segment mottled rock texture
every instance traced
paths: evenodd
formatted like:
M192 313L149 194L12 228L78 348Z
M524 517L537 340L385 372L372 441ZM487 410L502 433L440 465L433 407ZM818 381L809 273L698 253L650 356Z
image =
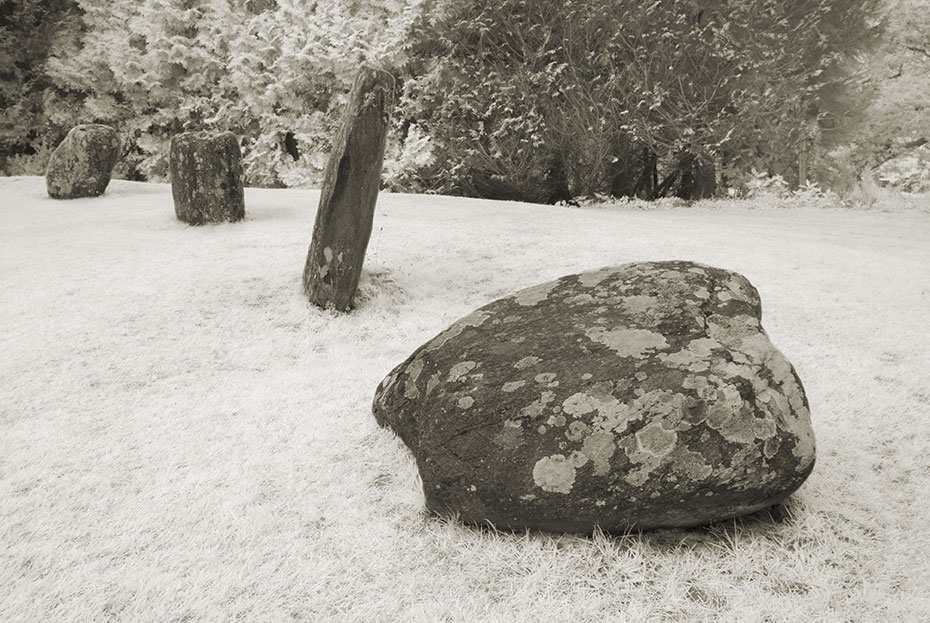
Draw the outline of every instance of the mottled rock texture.
M172 137L169 150L169 172L176 215L179 220L192 225L241 220L245 215L244 193L241 177L241 151L236 137L233 133L187 132Z
M757 511L780 502L800 486L813 469L815 450L807 399L793 367L771 343L762 328L760 296L746 278L734 272L688 262L633 263L564 277L491 303L459 321L414 352L378 386L372 410L379 424L392 428L415 453L428 507L441 514L458 513L464 522L568 532L611 531L697 525Z
M51 155L46 172L46 182L48 195L55 199L68 199L99 196L104 192L110 181L112 170L118 159L120 151L120 142L116 131L108 126L96 124L87 124L73 127Z
M310 302L320 307L345 311L350 308L358 285L365 253L371 234L375 206L379 190L389 118L393 95L393 78L388 72L363 66L356 79L326 168L310 246L303 273L303 283Z

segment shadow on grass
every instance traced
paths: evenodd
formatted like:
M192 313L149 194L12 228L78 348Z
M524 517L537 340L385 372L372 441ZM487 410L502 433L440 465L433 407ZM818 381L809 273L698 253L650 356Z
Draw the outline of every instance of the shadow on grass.
M791 498L784 502L750 514L698 526L679 528L663 528L644 531L633 528L622 532L616 531L607 532L597 529L592 533L567 533L551 532L533 529L515 529L499 528L490 524L468 524L461 522L456 515L438 515L425 507L420 511L424 523L460 531L470 531L482 537L491 538L517 539L521 538L551 540L562 542L569 540L594 542L605 540L617 547L636 544L662 551L702 545L731 547L741 540L782 540L786 531L791 531L796 524L800 504Z

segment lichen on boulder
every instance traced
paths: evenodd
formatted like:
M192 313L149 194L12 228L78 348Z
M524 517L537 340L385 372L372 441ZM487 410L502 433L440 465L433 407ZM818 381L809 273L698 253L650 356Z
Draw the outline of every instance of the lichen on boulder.
M455 514L468 523L564 532L619 531L697 525L751 513L781 502L801 485L813 469L815 448L807 397L794 368L771 343L761 325L761 304L757 290L740 274L688 261L634 263L566 276L491 303L460 320L418 349L379 384L372 409L377 422L394 430L415 454L428 507L439 514Z
M65 138L52 153L46 171L46 183L48 195L55 199L70 199L99 196L104 193L110 181L112 172L120 154L120 142L116 131L108 126L99 124L86 124L76 126L69 131Z

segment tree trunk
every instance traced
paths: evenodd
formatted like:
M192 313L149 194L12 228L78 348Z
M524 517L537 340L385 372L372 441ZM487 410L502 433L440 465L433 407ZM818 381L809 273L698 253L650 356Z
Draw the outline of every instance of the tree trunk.
M367 246L371 233L375 206L379 190L385 145L393 94L393 78L388 72L363 66L356 79L326 168L311 242L303 274L304 289L311 303L323 308L334 308L340 312L350 309L357 287Z
M680 198L688 200L703 199L713 196L716 190L716 178L714 164L707 158L698 156L689 152L682 152L679 156L676 170L679 175L678 183L675 195Z
M801 187L807 183L808 175L807 168L808 170L808 157L806 145L802 145L801 149L798 156L798 167L799 171L798 180L798 186Z

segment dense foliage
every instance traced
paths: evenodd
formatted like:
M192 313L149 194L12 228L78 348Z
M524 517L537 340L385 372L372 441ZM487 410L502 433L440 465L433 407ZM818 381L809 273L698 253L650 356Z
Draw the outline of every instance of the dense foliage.
M341 105L361 61L389 62L402 52L398 44L412 13L404 0L330 0L323 2L300 0L76 0L82 14L80 37L52 45L42 68L50 85L45 94L46 121L58 131L77 123L94 121L113 125L121 132L126 150L119 173L135 178L156 179L166 175L167 140L177 132L200 129L229 130L242 137L246 183L262 185L295 185L317 180L323 168Z
M46 103L46 97L57 89L43 68L50 55L72 47L74 41L80 34L80 12L74 0L4 0L0 5L0 169L4 168L9 156L24 160L34 157L47 158L49 150L63 137L62 128L55 124L53 106Z
M793 186L805 169L818 180L839 183L896 154L909 142L930 136L925 93L930 84L928 0L671 0L647 3L616 0L294 0L9 0L0 5L0 172L41 174L51 148L77 123L102 122L118 129L125 149L116 175L137 179L164 179L169 136L187 129L229 130L241 137L247 184L276 186L318 183L344 99L359 63L366 61L389 68L397 76L398 103L384 177L391 188L549 201L594 194L654 196L694 193L700 177L713 173L726 185L742 185L759 171L780 175ZM876 49L873 42L885 23L889 34Z
M853 84L848 55L864 47L876 32L876 2L752 0L637 2L630 0L503 0L494 4L462 0L438 0L427 8L412 31L413 78L406 83L406 117L434 140L435 164L422 179L424 184L446 192L542 200L596 193L659 195L683 188L682 179L694 161L720 163L723 176L740 175L755 167L791 176L799 151L811 149L822 140L822 122L844 117Z
M824 158L824 172L831 186L849 186L865 173L891 159L905 154L914 147L930 140L930 101L927 96L930 91L930 18L930 0L887 0L886 7L887 22L886 35L877 51L869 60L867 80L864 87L874 95L870 104L862 109L859 123L847 128L842 141Z

